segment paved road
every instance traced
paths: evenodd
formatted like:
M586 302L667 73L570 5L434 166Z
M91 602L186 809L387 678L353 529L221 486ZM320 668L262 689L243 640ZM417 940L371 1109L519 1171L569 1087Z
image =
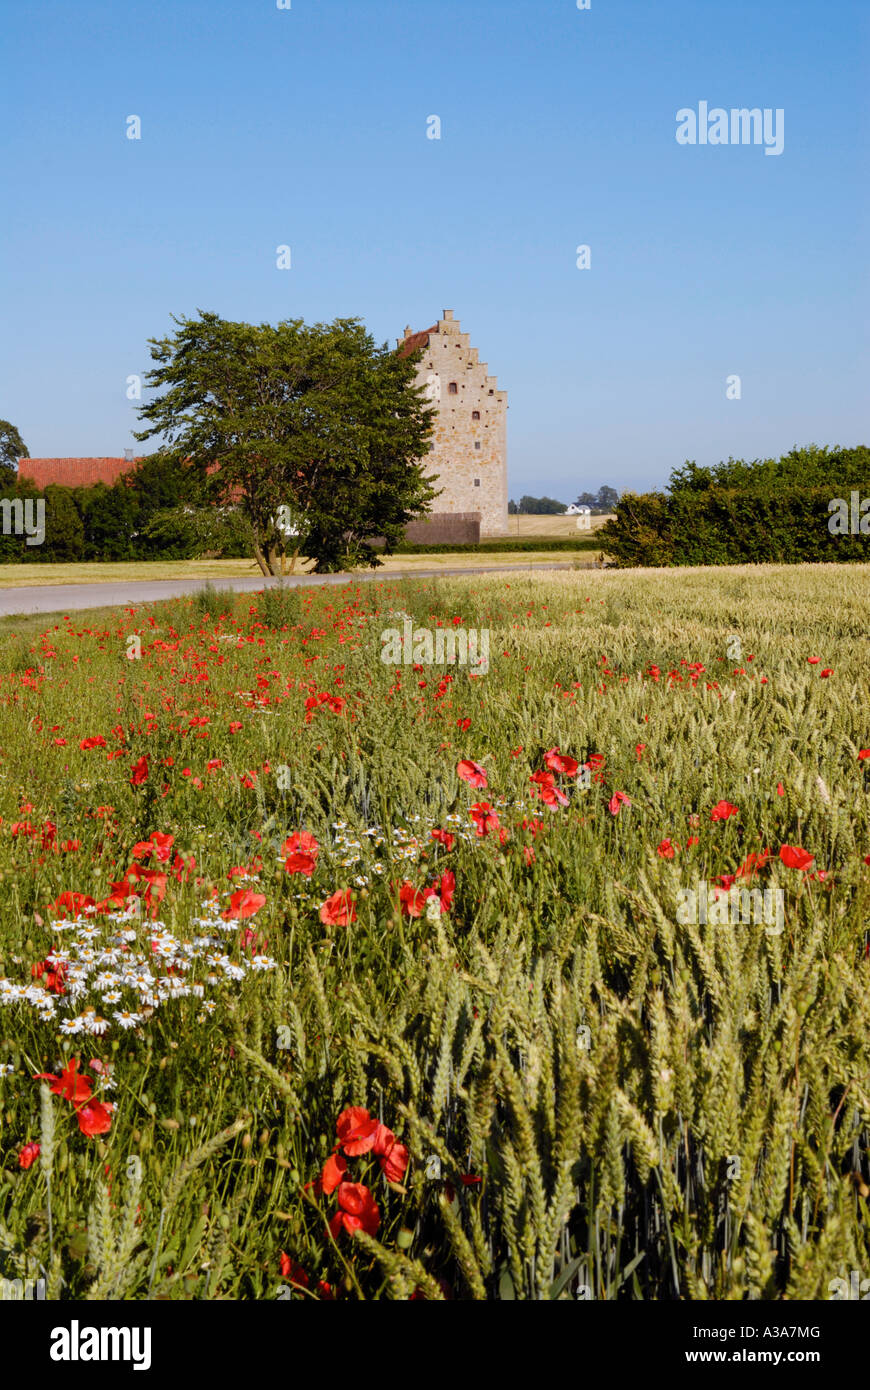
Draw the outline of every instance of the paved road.
M43 613L63 613L77 609L136 605L194 593L205 585L202 579L184 580L155 580L0 588L0 616ZM228 588L241 592L251 592L283 583L293 587L345 584L350 582L391 581L398 579L446 576L462 576L521 571L523 565L501 565L477 568L442 568L430 570L375 572L349 576L345 574L288 576L284 578L218 578L211 581L218 590ZM530 565L523 572L573 569L573 561ZM583 568L593 568L591 562Z

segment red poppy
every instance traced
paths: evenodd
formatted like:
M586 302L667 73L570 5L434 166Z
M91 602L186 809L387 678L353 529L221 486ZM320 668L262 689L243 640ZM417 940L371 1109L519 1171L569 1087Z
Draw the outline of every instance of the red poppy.
M135 859L148 858L154 853L159 862L166 862L169 858L171 846L174 842L174 835L156 832L147 840L138 842L131 851L131 857Z
M291 856L298 853L306 855L316 861L319 851L319 844L314 835L304 831L292 833L286 840L282 847L282 855Z
M284 864L285 871L291 874L300 873L310 877L316 869L316 858L307 853L301 852L289 854Z
M342 1182L348 1166L345 1158L340 1154L332 1154L325 1162L319 1181L319 1191L329 1196Z
M111 1105L95 1101L91 1101L85 1105L77 1109L76 1113L80 1129L87 1136L94 1137L108 1132L111 1126Z
M452 833L443 829L435 829L431 831L431 838L444 846L445 850L449 852L453 849L455 842L455 835Z
M662 858L671 859L675 858L675 853L679 846L674 844L669 838L664 840L657 846L657 855Z
M499 817L492 809L490 803L486 802L472 804L469 813L475 825L476 834L481 837L499 829L500 825Z
M622 805L631 806L632 804L630 797L625 793L621 791L616 791L610 800L609 807L611 814L618 815L621 809Z
M722 820L726 820L732 816L739 814L739 809L725 800L721 800L711 809L710 818L713 822Z
M49 1082L49 1088L52 1094L61 1096L75 1105L84 1104L90 1100L92 1092L91 1082L88 1078L77 1075L79 1063L74 1057L68 1064L59 1077L53 1074L35 1074L33 1079L45 1080Z
M106 747L106 739L102 736L92 736L80 741L80 750L89 750L95 747Z
M25 1170L30 1168L40 1153L40 1145L35 1142L29 1142L23 1146L19 1154L18 1160L19 1168Z
M794 869L805 870L814 862L815 857L807 851L800 847L783 845L780 850L779 855L781 862L787 867Z
M360 1229L372 1236L376 1235L380 1222L380 1213L369 1189L364 1184L343 1182L337 1190L339 1210L329 1223L332 1236L336 1239L342 1230L352 1233Z
M309 1277L303 1267L282 1251L280 1255L280 1272L282 1277L289 1280L291 1284L307 1289L309 1285Z
M172 864L172 872L174 877L180 882L184 882L189 881L195 869L196 863L195 855L190 855L185 857L177 853Z
M47 911L57 916L65 919L68 914L75 918L87 912L95 907L95 900L90 896L74 891L68 891L59 895L55 902L48 905Z
M380 1123L371 1117L367 1109L360 1107L347 1107L338 1117L336 1125L339 1146L347 1156L355 1157L370 1151L374 1146Z
M378 1157L381 1168L388 1182L400 1183L406 1171L409 1159L409 1153L406 1146L397 1142L395 1135L387 1126L379 1123L372 1152Z
M741 878L751 877L759 869L765 867L770 856L770 850L766 849L758 853L749 853L737 871L736 877Z
M238 890L231 897L229 905L220 915L225 920L242 920L252 916L266 904L266 896L249 890Z
M552 772L538 771L532 775L531 780L534 785L535 794L547 805L552 806L558 804L565 806L569 804L567 796L555 785L555 778Z
M167 876L155 870L141 868L138 864L133 864L122 879L116 882L110 882L110 890L109 903L120 904L126 903L128 899L140 897L152 911L152 915L156 915L157 906L165 896ZM147 885L142 893L137 886L140 882ZM105 910L105 904L101 903L96 905L98 911Z
M336 891L324 902L319 911L320 920L324 925L345 926L356 920L357 915L350 889Z
M577 773L579 764L576 760L566 755L561 754L558 749L553 748L546 753L543 760L546 766L553 771L573 778Z
M130 782L132 786L137 786L147 780L148 774L148 758L143 754L134 765L131 770Z
M431 889L427 890L427 897L436 896L440 899L442 914L450 910L455 892L455 874L448 869Z
M420 890L416 890L410 882L405 881L400 885L399 898L402 915L413 918L417 918L421 916L425 907L427 894Z
M42 979L45 989L60 996L66 993L65 986L67 963L62 961L52 963L40 960L31 967L31 971L33 979Z
M858 754L858 760L864 760L870 758L870 749L861 749Z
M824 668L820 673L820 678L825 678L830 677L833 673L833 668Z
M457 769L457 775L474 789L485 789L488 785L486 768L473 760L465 759L458 762Z

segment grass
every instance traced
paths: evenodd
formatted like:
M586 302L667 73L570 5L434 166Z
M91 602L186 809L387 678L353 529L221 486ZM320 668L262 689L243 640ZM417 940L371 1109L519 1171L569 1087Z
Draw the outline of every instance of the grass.
M522 538L544 536L551 538L582 538L588 536L589 532L578 527L576 516L520 514L508 517L508 534ZM595 515L590 518L590 530L594 532L611 519L610 515Z
M861 565L441 578L258 595L213 591L134 610L23 619L0 629L0 1207L0 1277L47 1277L49 1298L261 1298L648 1299L826 1299L832 1281L868 1267L870 841L866 623L870 576ZM490 672L381 663L382 633L412 623L490 632ZM749 855L763 855L746 881L783 894L783 932L758 923L683 922L684 890L753 868ZM337 1117L354 1105L389 1127L350 1146L344 1179L369 1191L312 1187L337 1142ZM111 1112L82 1112L32 1079L74 1060ZM88 895L105 909L75 925L61 920L61 893ZM328 1223L362 1199L368 1232ZM483 765L487 785L473 788L457 774L461 758ZM57 958L69 962L59 995L42 990ZM43 1147L32 1167L19 1164L26 1143ZM792 868L783 845L813 857Z
M259 577L260 572L254 560L240 559L107 562L31 563L0 565L0 588L71 584L134 582L140 580L212 580ZM562 554L545 551L431 555L402 555L386 557L383 562L383 573L445 567L476 569L494 565L546 565L566 559ZM509 535L522 537L547 536L582 537L588 534L576 531L576 518L523 516L509 518ZM296 574L305 573L310 562L303 558L297 562ZM592 530L596 530L607 518L593 517Z

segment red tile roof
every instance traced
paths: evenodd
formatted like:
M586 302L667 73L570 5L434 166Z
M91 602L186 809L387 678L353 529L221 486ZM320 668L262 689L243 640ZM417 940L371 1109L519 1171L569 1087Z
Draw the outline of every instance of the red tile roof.
M398 352L400 356L406 357L410 355L418 348L428 346L430 335L439 332L438 323L429 328L429 329L413 334L404 340L399 347Z
M52 483L67 487L88 487L100 482L110 486L122 475L133 470L137 461L128 461L122 457L100 457L96 458L27 458L18 460L19 478L30 482L41 489Z

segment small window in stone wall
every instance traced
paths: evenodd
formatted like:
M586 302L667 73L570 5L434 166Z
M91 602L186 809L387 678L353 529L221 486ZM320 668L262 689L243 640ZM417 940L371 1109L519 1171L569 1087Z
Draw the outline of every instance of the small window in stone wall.
M480 450L481 448L481 442L479 441L475 441L474 448L475 446L475 450Z
M458 386L456 382L450 382L448 389L448 393L452 395L458 393Z
M472 420L477 421L481 420L480 413L477 409L472 412Z
M475 477L474 482L474 486L476 487L480 487L480 479Z

